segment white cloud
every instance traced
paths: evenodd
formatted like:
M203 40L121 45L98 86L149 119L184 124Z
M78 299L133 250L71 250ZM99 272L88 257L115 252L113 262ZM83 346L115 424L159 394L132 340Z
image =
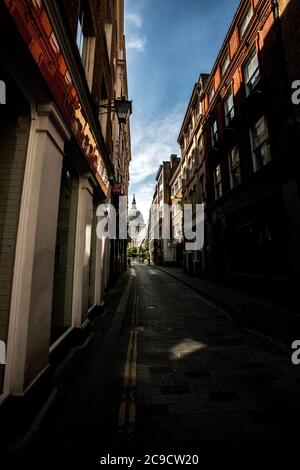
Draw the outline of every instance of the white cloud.
M139 28L142 26L143 22L142 16L137 13L128 13L126 16L126 21L130 23L134 26L138 28Z
M126 43L127 49L134 49L140 51L144 51L146 43L146 38L143 36L136 35L132 35L127 38Z
M177 141L178 136L182 122L183 116L182 110L176 109L167 115L147 123L143 125L139 124L133 126L132 133L132 151L133 157L130 169L131 184L136 184L140 183L150 176L155 174L158 170L160 163L164 160L169 160L171 154L179 151Z
M135 193L136 195L138 208L142 213L146 223L148 219L149 209L151 204L156 182L155 177L161 163L168 160L173 153L179 153L179 148L177 143L177 139L181 126L184 113L184 105L177 106L174 110L162 117L140 124L133 124L132 129L132 161L130 167L130 194ZM128 203L131 204L131 198Z

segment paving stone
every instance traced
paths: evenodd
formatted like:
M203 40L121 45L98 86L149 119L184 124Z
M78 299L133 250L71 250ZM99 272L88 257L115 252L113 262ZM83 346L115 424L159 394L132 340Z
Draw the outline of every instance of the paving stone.
M210 377L210 373L209 371L201 370L187 370L189 371L185 371L185 376L188 378L197 378Z
M178 395L189 394L190 392L191 391L189 386L185 385L171 385L169 386L163 386L161 387L161 391L162 395L170 395L174 394Z
M160 440L176 445L180 443L209 445L215 441L230 448L238 448L242 445L249 447L274 442L285 434L287 423L280 419L280 415L287 406L283 398L288 398L293 405L300 391L295 391L300 382L288 358L283 359L283 353L263 338L242 329L212 305L208 305L187 287L165 274L158 271L156 276L149 276L145 268L137 266L137 270L140 281L140 323L150 330L139 336L139 351L138 358L149 371L149 390L153 387L152 404L168 405L168 414L164 414L166 408L158 408L163 415L153 415L147 434L147 439L158 444ZM154 305L154 298L156 309L145 308ZM143 283L148 286L143 291ZM145 374L140 377L145 380ZM148 411L151 415L151 406Z
M209 397L211 401L215 402L222 401L220 402L226 401L231 402L240 400L240 398L237 392L231 391L227 392L215 392L209 393Z

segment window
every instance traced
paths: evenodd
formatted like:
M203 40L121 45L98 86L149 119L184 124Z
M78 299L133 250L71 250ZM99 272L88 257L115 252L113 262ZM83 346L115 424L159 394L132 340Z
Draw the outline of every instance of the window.
M249 59L244 66L244 77L246 88L246 93L248 97L249 95L255 87L259 80L260 76L258 57L256 50L254 50Z
M250 132L251 134L251 140L253 156L253 161L254 171L257 171L265 165L271 160L269 136L266 118L263 116L253 127Z
M110 62L111 62L112 50L112 35L113 27L112 23L106 23L105 26L105 31L107 50Z
M200 98L199 99L198 104L196 108L196 116L199 117L202 113L202 102Z
M216 118L211 125L211 139L212 147L214 147L218 141L218 126Z
M215 199L220 199L218 198L222 197L222 184L221 171L221 167L219 164L215 169L214 173L214 177L215 195Z
M221 65L221 72L223 78L227 70L230 63L230 58L228 52L227 54Z
M173 190L174 188L174 197L177 193L179 188L178 185L178 180L177 180L174 185Z
M213 85L209 92L209 102L210 104L215 94L215 92L214 85Z
M173 208L173 216L175 217L178 213L182 211L182 209L180 205L181 204L176 204L172 206Z
M200 188L201 200L202 204L204 202L206 198L205 187L204 179L204 175L201 175L200 180Z
M81 57L83 60L83 54L84 44L85 38L84 33L85 13L81 5L77 26L76 43Z
M182 236L182 227L180 221L178 224L177 222L175 226L174 227L174 238L178 238Z
M251 3L246 13L241 22L239 30L240 32L240 37L241 39L244 35L251 20L253 16L253 10L252 3Z
M231 189L235 188L235 187L241 183L240 163L239 150L237 146L235 146L229 153L229 163L230 179Z
M83 0L80 4L80 8L78 20L77 25L76 42L86 75L88 85L91 91L93 79L94 63L96 38L95 40L93 29L91 17L89 10L85 6Z
M198 140L199 159L201 163L202 159L203 161L204 155L204 139L202 134L201 136Z
M2 104L6 104L6 85L4 81L0 80L0 105Z
M232 90L230 90L230 91L226 97L224 103L225 114L225 118L226 126L228 126L231 122L234 117L235 113L234 108L234 100Z

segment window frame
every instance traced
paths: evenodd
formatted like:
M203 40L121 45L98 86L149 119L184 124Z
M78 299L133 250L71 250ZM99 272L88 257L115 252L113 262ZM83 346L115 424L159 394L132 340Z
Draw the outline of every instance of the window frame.
M235 116L234 96L232 87L230 87L225 96L224 101L225 122L226 127L228 127L234 118ZM232 99L232 104L231 108L227 107L229 100L230 96Z
M231 189L233 189L238 186L241 182L241 171L240 158L240 154L238 145L236 145L229 151L228 158L229 167L230 179L230 185ZM235 185L234 180L234 172L238 169L239 174L238 181ZM238 161L234 162L234 159L232 158L234 151L238 156Z
M209 104L212 102L215 95L215 89L214 82L208 92L208 100Z
M221 164L219 163L214 169L214 184L215 200L216 200L220 199L223 195L223 191L222 178Z
M239 34L241 40L245 35L245 34L254 15L254 10L253 5L251 0L249 3L248 9L246 11L239 24Z
M256 49L257 48L254 48L249 55L243 65L243 75L245 83L246 93L247 98L252 92L259 81L261 76L260 69L258 53ZM252 74L251 77L248 71L250 65L254 59L255 57L257 61L257 66L255 70ZM247 81L246 79L246 74L247 72L248 77Z
M215 147L219 140L219 132L218 121L216 117L215 117L213 121L212 121L210 126L211 138L211 143L212 147ZM216 129L214 129L214 125L216 124Z
M201 163L204 159L204 137L202 133L198 140L197 144L199 152L199 159Z
M96 39L94 29L91 18L91 15L87 5L81 0L79 7L79 13L77 21L76 39L76 43L79 54L81 58L82 64L85 71L86 79L90 90L92 89L94 70L95 51L96 45Z
M222 61L220 66L221 72L221 76L223 79L230 65L231 60L230 57L229 51L228 50Z
M250 129L250 134L252 154L253 166L254 172L258 171L265 166L271 161L270 138L269 134L268 123L265 115L262 115L254 124ZM254 130L259 128L263 120L264 124L265 132L259 139L259 143L254 142L259 138L254 136ZM260 161L260 157L258 156L257 152L266 148L267 150L267 160Z

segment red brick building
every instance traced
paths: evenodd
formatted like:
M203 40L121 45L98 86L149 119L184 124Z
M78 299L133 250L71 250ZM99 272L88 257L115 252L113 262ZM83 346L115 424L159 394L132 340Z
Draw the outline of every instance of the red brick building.
M300 237L299 161L299 122L296 108L291 102L292 82L300 78L299 63L299 34L298 27L300 16L299 1L243 0L240 4L206 84L201 106L201 122L204 152L206 187L206 246L201 255L205 260L205 276L212 280L260 295L298 302L300 251L297 241ZM191 121L190 133L201 133L199 126ZM184 140L189 141L183 129L179 139L185 154Z

